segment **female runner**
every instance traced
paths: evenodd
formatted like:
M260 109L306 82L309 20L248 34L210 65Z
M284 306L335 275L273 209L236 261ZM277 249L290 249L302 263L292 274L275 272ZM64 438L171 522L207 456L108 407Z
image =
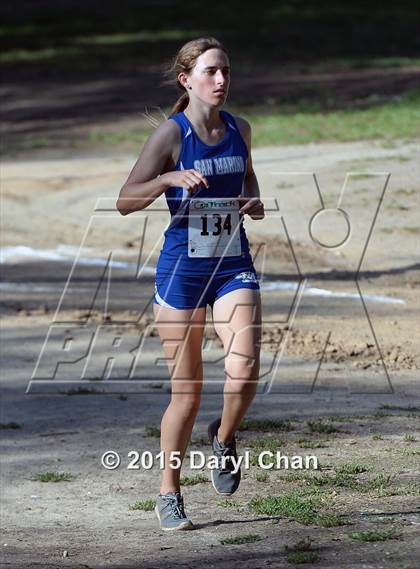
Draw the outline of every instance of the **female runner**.
M243 224L245 213L255 220L264 218L264 207L259 198L259 189L251 159L251 129L246 120L221 110L228 94L230 79L229 59L225 47L214 38L202 38L188 42L180 49L171 68L174 79L183 92L171 111L170 117L157 128L147 141L118 198L117 207L122 215L144 209L164 192L172 216L157 265L155 284L154 315L171 376L171 400L163 416L161 424L161 446L165 459L155 510L162 530L182 530L195 528L185 513L180 487L181 466L199 408L203 376L201 351L207 304L211 306L215 329L224 346L226 376L222 414L207 427L217 466L210 471L213 487L220 495L229 496L238 488L241 476L240 469L236 472L230 457L236 457L235 433L255 395L259 372L261 317L261 306L259 286Z

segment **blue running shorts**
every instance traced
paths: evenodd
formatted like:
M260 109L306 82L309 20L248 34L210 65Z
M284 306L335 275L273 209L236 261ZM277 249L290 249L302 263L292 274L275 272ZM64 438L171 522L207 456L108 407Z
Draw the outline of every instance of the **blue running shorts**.
M214 303L217 299L234 290L246 288L247 289L260 290L257 276L255 270L250 269L245 271L238 271L219 274L195 276L180 276L175 273L167 274L163 275L158 273L155 280L155 288L154 303L170 308L177 309L191 309L204 307L208 304L212 307Z

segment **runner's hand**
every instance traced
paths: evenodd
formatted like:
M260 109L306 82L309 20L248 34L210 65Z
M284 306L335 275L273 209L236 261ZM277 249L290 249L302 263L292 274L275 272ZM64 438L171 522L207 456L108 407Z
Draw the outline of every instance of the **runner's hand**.
M206 178L198 171L193 169L174 171L165 173L161 175L161 179L170 187L181 187L186 189L191 194L198 190L201 185L209 189L209 184Z
M264 205L258 197L246 197L239 195L238 197L240 205L239 213L243 215L248 214L251 218L257 220L265 218Z

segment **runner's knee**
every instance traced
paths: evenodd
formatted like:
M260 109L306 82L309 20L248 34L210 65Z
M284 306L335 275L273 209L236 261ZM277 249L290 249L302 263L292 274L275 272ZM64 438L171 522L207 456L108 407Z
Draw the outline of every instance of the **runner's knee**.
M191 416L195 415L198 411L200 406L201 398L201 393L196 391L193 393L172 393L171 400L171 405L176 407L177 414L179 414L185 417Z

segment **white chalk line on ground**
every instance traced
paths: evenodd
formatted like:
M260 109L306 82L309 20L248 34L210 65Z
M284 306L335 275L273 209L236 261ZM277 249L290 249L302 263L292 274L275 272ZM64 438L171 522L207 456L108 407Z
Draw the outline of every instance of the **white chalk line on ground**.
M54 249L36 249L26 246L21 245L0 248L0 264L15 264L19 262L29 262L35 260L43 260L73 264L76 257L79 252L79 248L67 245L60 245ZM145 264L139 267L137 263L111 260L95 256L99 253L91 248L83 248L84 252L93 256L78 257L77 261L82 265L89 266L108 266L121 269L137 270L141 268L142 274L155 275L155 268ZM360 300L360 295L356 293L332 291L315 287L305 287L303 295L354 300ZM47 292L63 290L59 287L33 286L29 283L2 282L0 286L0 290L10 291L14 290L24 292ZM286 290L297 290L300 283L294 282L267 281L260 284L261 291ZM364 301L391 304L405 304L405 301L399 298L382 295L363 294ZM73 288L79 291L88 289ZM138 255L138 251L131 256Z

